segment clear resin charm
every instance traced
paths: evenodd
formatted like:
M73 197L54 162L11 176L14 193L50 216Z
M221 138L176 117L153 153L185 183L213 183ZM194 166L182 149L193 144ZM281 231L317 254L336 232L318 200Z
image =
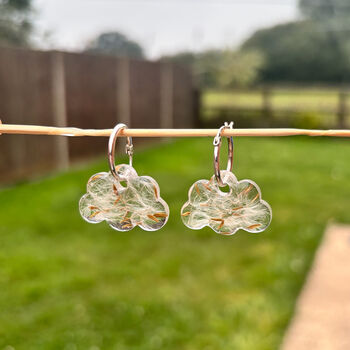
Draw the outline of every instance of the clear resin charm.
M223 183L229 187L229 192L222 192L214 175L210 180L199 180L192 185L189 191L189 199L184 205L181 210L182 219L185 225L192 229L200 229L207 225L219 234L230 235L234 234L237 230L242 229L246 231L256 233L264 231L270 224L272 216L272 210L268 203L261 199L261 193L257 184L250 180L237 181L236 177L232 172L221 170L221 175Z
M139 176L133 167L129 165L123 164L116 166L116 171L121 180L120 182L109 172L103 172L93 175L89 180L87 186L87 193L80 199L79 206L80 213L83 218L90 223L97 223L105 221L114 229L120 231L128 231L138 226L147 231L154 231L159 229L164 226L168 219L169 213L169 209L167 204L164 200L160 198L160 191L157 182L152 178L148 176Z

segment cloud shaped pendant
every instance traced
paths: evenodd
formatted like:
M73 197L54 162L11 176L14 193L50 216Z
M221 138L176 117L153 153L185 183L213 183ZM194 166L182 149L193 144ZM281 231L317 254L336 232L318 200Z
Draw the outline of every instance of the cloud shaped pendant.
M128 231L137 226L147 231L154 231L163 227L167 222L169 215L169 209L167 204L160 196L160 191L157 182L152 178L148 176L139 176L134 168L129 165L123 164L116 166L116 170L122 181L118 181L110 172L103 172L93 175L89 180L87 184L87 193L80 199L79 206L79 210L82 217L89 223L97 223L105 221L114 229L120 231Z
M272 217L272 212L271 208L267 202L261 199L261 192L257 184L250 180L246 180L238 181L233 173L225 170L221 170L221 175L223 183L229 186L229 192L222 192L214 175L210 180L200 180L194 183L189 190L188 195L189 199L183 206L181 210L182 219L185 225L192 229L200 229L206 226L211 227L215 232L225 235L232 235L240 229L250 232L257 233L264 231L270 224Z

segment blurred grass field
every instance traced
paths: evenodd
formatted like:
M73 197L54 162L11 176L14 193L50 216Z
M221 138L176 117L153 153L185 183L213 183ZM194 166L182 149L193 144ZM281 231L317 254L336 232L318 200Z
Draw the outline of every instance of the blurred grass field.
M339 89L333 88L319 88L315 87L295 88L281 88L275 87L271 89L270 101L271 107L274 117L282 116L286 113L295 113L295 118L309 118L313 119L314 123L334 127L338 111L339 97ZM220 109L244 111L261 111L263 104L262 90L228 91L206 91L203 95L202 102L204 114L208 119L213 113L209 111ZM318 125L313 126L318 127Z
M271 88L271 101L274 108L279 109L294 110L305 109L322 112L330 112L337 111L339 90L330 88L326 89L308 88L291 89L281 88ZM260 108L262 103L262 94L261 90L231 91L214 91L205 91L203 101L205 107L228 107L251 108Z
M272 205L273 222L265 233L251 234L241 231L230 237L220 236L207 228L199 231L192 231L183 226L179 213L182 204L186 201L188 188L197 179L212 176L212 139L192 139L182 140L141 151L136 149L134 164L139 174L149 174L159 182L162 197L168 202L171 212L167 225L158 232L146 232L137 228L127 234L114 231L105 224L91 225L81 219L77 209L79 197L84 194L87 180L94 173L107 170L106 159L85 167L52 177L2 190L0 194L0 349L91 349L145 350L152 349L212 349L269 350L278 348L291 315L297 296L328 221L350 222L349 207L350 190L346 183L350 176L350 144L342 139L272 138L236 138L234 171L239 179L251 178L260 185L264 199Z

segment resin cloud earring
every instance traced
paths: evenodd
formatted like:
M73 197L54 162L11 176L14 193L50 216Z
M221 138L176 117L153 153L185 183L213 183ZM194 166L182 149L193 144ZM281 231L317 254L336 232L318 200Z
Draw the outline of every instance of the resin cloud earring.
M264 231L270 224L272 216L271 208L268 203L261 199L261 192L257 184L250 180L244 180L238 181L232 172L233 158L233 138L228 136L228 161L227 170L220 170L220 153L222 134L223 130L228 128L233 129L233 121L230 124L226 123L220 128L213 142L214 148L214 174L210 180L198 180L190 187L188 195L188 200L183 206L181 210L182 219L185 225L192 229L200 229L206 226L211 227L215 232L225 235L231 235L240 229L250 232L256 233ZM222 192L220 187L228 186L228 192Z
M123 164L115 166L115 146L118 135L120 131L127 128L125 124L118 124L113 130L109 139L108 148L108 159L110 172L102 172L94 175L88 180L87 187L87 193L80 199L79 208L81 216L89 223L97 223L105 221L114 229L120 231L128 231L138 226L144 230L153 231L160 229L166 224L169 216L169 209L167 204L164 200L160 198L160 191L157 182L152 178L148 176L138 176L136 170L132 167L133 147L131 137L127 137L126 152L129 157L129 165Z

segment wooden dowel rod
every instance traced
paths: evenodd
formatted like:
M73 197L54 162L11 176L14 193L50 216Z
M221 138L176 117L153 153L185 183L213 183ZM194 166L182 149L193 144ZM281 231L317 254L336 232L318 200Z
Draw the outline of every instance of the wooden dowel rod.
M71 127L56 127L29 125L0 124L0 134L19 134L42 135L82 136L101 136L108 137L113 129L83 129ZM323 130L303 129L281 128L251 129L234 129L230 130L224 130L222 136L249 136L258 137L291 136L305 135L308 136L321 136L344 137L350 137L350 129L338 130ZM217 133L218 129L126 129L120 133L120 136L145 137L214 137Z

